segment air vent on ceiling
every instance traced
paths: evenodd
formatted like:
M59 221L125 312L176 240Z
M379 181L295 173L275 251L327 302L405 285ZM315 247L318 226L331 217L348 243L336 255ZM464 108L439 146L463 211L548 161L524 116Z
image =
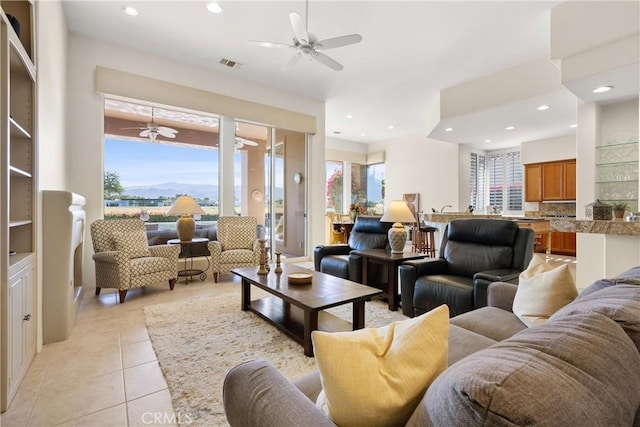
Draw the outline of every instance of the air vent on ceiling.
M334 131L331 133L338 135L342 133L341 131Z
M223 58L218 62L221 64L230 68L237 68L241 67L242 64L235 61L230 60L225 58Z

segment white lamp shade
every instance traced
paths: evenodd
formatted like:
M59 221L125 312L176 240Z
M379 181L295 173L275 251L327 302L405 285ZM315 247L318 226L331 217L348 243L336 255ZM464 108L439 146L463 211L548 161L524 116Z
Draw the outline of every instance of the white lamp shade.
M401 200L395 200L390 203L380 221L383 222L394 222L393 226L388 230L388 238L390 247L392 253L403 253L407 238L407 233L402 223L413 223L417 221L411 212L406 202Z
M405 223L412 223L416 222L416 220L408 206L406 202L402 200L393 200L389 205L380 220L382 222Z
M167 215L201 214L205 214L205 212L191 196L183 195L178 197L174 203L167 212Z
M190 214L204 214L204 211L192 197L185 195L181 195L175 202L168 211L166 215L183 215L176 221L176 228L178 236L181 241L189 241L193 239L195 232L195 221L191 218Z

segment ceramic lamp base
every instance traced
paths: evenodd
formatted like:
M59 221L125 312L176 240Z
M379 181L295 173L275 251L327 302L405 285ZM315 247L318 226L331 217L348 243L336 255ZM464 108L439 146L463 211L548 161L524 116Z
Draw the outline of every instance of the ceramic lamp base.
M391 253L403 253L405 245L407 240L407 236L405 228L401 223L394 223L392 227L388 230L388 238L391 249Z
M176 225L176 229L178 236L181 241L190 241L193 239L195 232L195 222L191 216L187 214L184 214L177 220Z

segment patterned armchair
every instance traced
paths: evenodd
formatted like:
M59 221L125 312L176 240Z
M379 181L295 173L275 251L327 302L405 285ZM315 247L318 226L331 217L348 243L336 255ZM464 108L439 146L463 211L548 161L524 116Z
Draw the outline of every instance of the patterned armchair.
M90 229L94 252L93 259L95 263L96 275L96 295L99 295L102 288L118 288L120 303L124 303L128 289L132 289L154 284L167 279L170 287L173 291L177 278L179 245L166 245L148 246L144 223L137 219L125 219L121 220L96 220L91 224Z
M254 266L259 265L260 249L257 237L257 219L254 217L244 217L228 216L219 218L217 224L217 241L209 241L208 247L211 254L212 270L215 282L217 282L219 273L226 273L235 268Z

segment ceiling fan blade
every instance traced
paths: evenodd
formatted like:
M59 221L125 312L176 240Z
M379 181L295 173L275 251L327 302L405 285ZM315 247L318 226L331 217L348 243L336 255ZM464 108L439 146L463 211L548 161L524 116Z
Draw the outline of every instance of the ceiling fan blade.
M175 129L165 126L158 126L157 128L158 130L162 130L168 132L174 133L178 133L179 132Z
M298 52L291 59L288 63L283 66L281 70L286 72L290 70L302 57L302 53Z
M244 145L253 146L257 146L259 145L257 142L240 137L236 137L235 140L237 144Z
M319 49L326 50L358 43L362 41L362 36L358 34L347 35L318 41L319 42L314 43L314 48Z
M157 132L158 134L163 136L167 138L175 138L175 133L167 129L170 129L168 128L162 128L162 127L157 130Z
M139 129L147 129L147 128L143 126L140 126L136 127L129 127L121 128L122 130Z
M320 52L315 51L311 56L312 58L321 63L334 70L339 71L343 70L344 67L341 64L325 54Z
M144 130L139 133L139 136L144 137L148 137L151 133L152 131L148 129Z
M289 16L295 37L300 43L305 44L309 44L310 40L309 41L309 36L304 22L302 18L298 13L294 12L290 12Z
M248 40L247 44L260 47L275 48L290 48L291 46L287 44L271 42L263 41L258 41Z

